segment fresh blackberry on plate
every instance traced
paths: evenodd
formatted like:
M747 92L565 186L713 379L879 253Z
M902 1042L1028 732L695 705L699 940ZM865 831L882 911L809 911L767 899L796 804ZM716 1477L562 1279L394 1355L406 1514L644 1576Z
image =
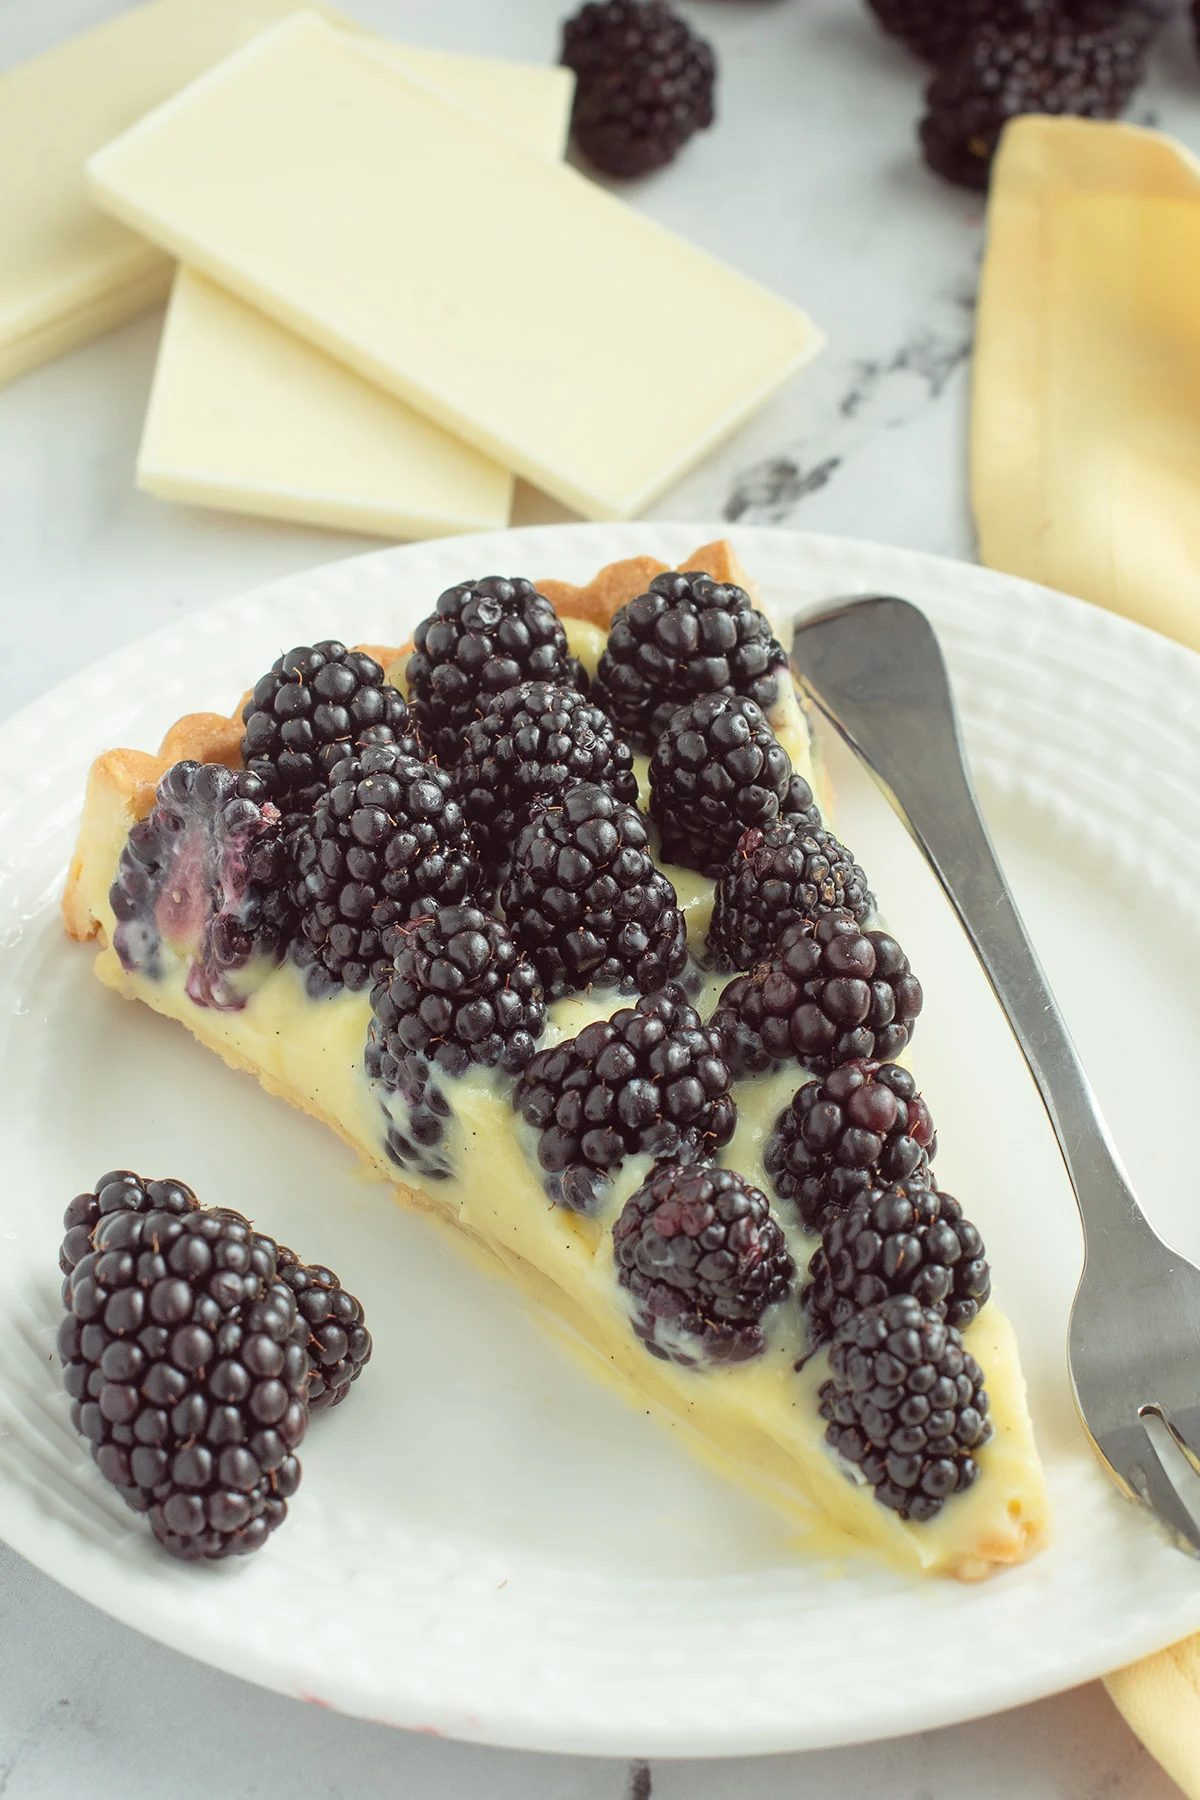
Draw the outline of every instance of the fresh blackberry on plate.
M668 164L694 133L713 124L716 63L709 43L693 34L685 22L660 1L612 0L587 4L564 25L561 61L577 75L571 127L576 142L595 167L610 175L625 177L641 175Z
M165 950L187 959L186 989L194 1003L223 1010L240 1009L256 983L280 958L295 918L288 893L289 856L279 814L256 773L185 760L174 764L159 781L154 808L130 830L109 895L115 918L113 945L124 968L159 980L166 971Z
M935 1185L928 1166L936 1154L934 1123L910 1073L896 1064L857 1060L840 1065L822 1079L804 1083L777 1119L764 1151L764 1164L777 1196L795 1206L799 1221L808 1232L823 1232L829 1219L874 1190L903 1180Z
M397 930L411 918L445 903L465 902L482 891L483 875L457 799L452 777L444 770L405 754L399 745L384 743L366 748L336 764L309 823L300 829L295 840L296 881L294 891L300 922L289 951L304 972L309 993L319 997L341 986L360 990L391 964Z
M897 940L881 930L863 931L849 912L833 912L813 923L803 919L785 929L775 960L738 977L724 989L710 1024L721 1033L735 1078L772 1069L794 1058L817 1075L846 1062L861 1060L892 1061L907 1045L923 1002L921 989Z
M242 756L247 767L262 778L273 801L289 816L303 816L317 803L332 767L363 742L398 742L409 755L422 754L407 705L401 693L387 682L383 668L369 655L332 639L290 650L257 682L243 710Z
M786 657L767 620L739 586L719 583L703 572L667 572L652 579L648 591L620 608L613 619L592 692L633 748L651 752L674 712L702 694L722 692L744 696L768 713L788 677Z
M560 794L575 779L609 787L617 800L633 805L639 795L631 750L616 733L609 717L577 689L548 682L522 682L491 699L482 715L467 725L464 752L456 770L464 813L478 849L496 867L504 867L511 854L518 818L532 801Z
M295 1298L278 1278L275 1248L236 1214L200 1208L182 1183L143 1183L126 1171L106 1175L95 1195L80 1196L66 1212L64 1318L57 1342L74 1425L88 1440L100 1471L133 1510L147 1514L155 1536L169 1553L187 1560L221 1558L256 1551L283 1519L301 1476L295 1453L307 1429L309 1364ZM78 1256L80 1228L88 1230L92 1246Z
M821 1246L809 1262L809 1281L802 1294L813 1343L827 1339L854 1314L897 1294L910 1294L959 1330L966 1328L990 1297L990 1272L980 1235L954 1197L914 1179L880 1187L825 1221Z
M445 906L398 929L393 966L384 973L372 993L373 1013L366 1056L369 1075L387 1084L390 1064L416 1052L451 1076L463 1076L472 1065L517 1073L528 1064L546 1022L542 985L533 964L522 953L505 923L468 905Z
M987 186L992 159L1003 127L1015 116L1031 113L1113 119L1122 112L1143 77L1148 36L1144 29L1121 24L1095 33L1061 26L1006 34L994 26L985 26L970 36L930 84L919 132L926 162L933 170L952 182L982 190Z
M500 902L515 939L539 971L547 994L553 998L592 987L612 987L627 992L654 992L683 971L687 958L686 928L673 885L653 864L645 820L636 807L622 803L605 787L583 782L570 785L558 798L537 803L517 835L509 873L501 887Z
M973 1454L992 1436L982 1370L963 1346L957 1330L911 1295L898 1295L851 1316L835 1333L829 1352L830 1377L819 1390L819 1412L827 1422L826 1440L875 1490L875 1498L904 1518L923 1523L935 1517L948 1497L971 1486L980 1473Z
M600 1210L611 1178L626 1156L641 1154L674 1162L704 1161L731 1139L736 1119L729 1072L718 1034L701 1025L699 1017L674 986L587 1026L578 1035L537 1053L520 1078L513 1101L517 1111L538 1134L537 1153L548 1193L556 1203L585 1213Z
M276 1250L277 1278L290 1290L296 1305L306 1345L309 1367L307 1397L311 1413L343 1402L371 1356L373 1346L360 1301L344 1289L336 1274L323 1266L303 1264L291 1249L281 1246Z
M502 692L527 680L585 689L587 681L580 664L571 656L563 626L550 602L525 579L494 577L462 583L443 592L434 611L417 626L406 672L407 691L420 734L446 767L454 766L463 752L466 728Z
M782 1232L765 1196L736 1171L709 1165L658 1165L647 1181L630 1196L612 1229L618 1283L632 1294L634 1331L654 1356L681 1363L741 1362L761 1353L764 1347L763 1319L769 1307L788 1298L797 1273Z
M659 829L665 860L716 876L746 830L776 824L787 801L792 777L791 761L755 701L727 692L707 693L673 713L649 760L650 814Z
M718 875L707 942L715 966L721 971L748 970L775 954L785 928L800 920L814 921L832 911L848 911L860 925L873 911L874 903L864 872L843 845L822 826L808 824L803 815L788 815L764 829L753 828L743 833Z

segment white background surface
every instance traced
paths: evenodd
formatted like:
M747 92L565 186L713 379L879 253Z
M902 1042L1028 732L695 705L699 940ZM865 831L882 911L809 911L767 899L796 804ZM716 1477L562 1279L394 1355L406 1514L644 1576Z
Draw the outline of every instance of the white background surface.
M716 43L722 66L720 125L692 145L676 167L630 193L637 204L806 306L831 335L830 349L809 373L655 510L658 515L792 524L970 555L963 452L972 303L981 239L979 202L926 176L911 147L922 74L875 33L856 0L713 0L684 9ZM166 1652L103 1618L0 1549L0 1794L11 1800L84 1793L92 1800L249 1796L428 1796L428 1800L645 1800L706 1800L843 1793L943 1800L966 1793L1155 1800L1174 1793L1095 1688L956 1730L850 1751L745 1763L627 1766L498 1752L402 1736L265 1695ZM367 542L172 508L135 493L130 478L159 326L151 316L0 391L0 717L101 653L178 613L272 577L367 547ZM410 40L537 59L554 55L563 0L359 0L364 19ZM97 0L0 0L0 62L15 61L120 9ZM1132 116L1171 128L1200 149L1200 71L1178 30ZM555 514L527 493L519 523Z

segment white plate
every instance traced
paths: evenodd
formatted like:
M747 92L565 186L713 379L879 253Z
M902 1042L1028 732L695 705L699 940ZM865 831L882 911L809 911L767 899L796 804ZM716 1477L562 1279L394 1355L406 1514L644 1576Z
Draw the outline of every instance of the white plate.
M856 1565L837 1578L792 1554L777 1519L690 1463L659 1428L603 1392L544 1338L508 1292L457 1261L330 1137L203 1052L182 1030L105 992L90 976L91 954L62 937L56 907L90 757L115 743L151 746L182 711L227 708L283 647L320 636L399 643L445 585L481 570L583 579L608 560L646 551L673 563L719 528L643 524L546 528L395 549L291 578L173 625L65 684L0 731L0 1318L0 1531L26 1556L87 1599L162 1641L254 1681L379 1720L513 1746L606 1753L711 1755L801 1749L927 1727L1017 1703L1083 1680L1200 1626L1200 1568L1163 1545L1101 1475L1077 1428L1064 1375L1064 1327L1080 1255L1072 1199L1031 1086L983 981L930 878L872 786L834 745L839 830L866 864L929 995L914 1060L941 1131L940 1175L981 1224L1022 1348L1058 1521L1054 1546L1031 1564L977 1588L910 1581ZM850 591L900 591L928 608L947 650L985 803L1031 925L1152 1214L1186 1251L1200 1253L1187 1120L1200 1087L1195 926L1200 880L1200 661L1156 636L1071 600L973 568L855 543L768 530L735 530L737 548L779 612ZM102 1481L70 1427L53 1360L60 1213L68 1198L113 1164L179 1176L337 1270L364 1299L378 1349L350 1404L315 1423L305 1447L305 1479L286 1528L246 1564L198 1568L171 1564Z

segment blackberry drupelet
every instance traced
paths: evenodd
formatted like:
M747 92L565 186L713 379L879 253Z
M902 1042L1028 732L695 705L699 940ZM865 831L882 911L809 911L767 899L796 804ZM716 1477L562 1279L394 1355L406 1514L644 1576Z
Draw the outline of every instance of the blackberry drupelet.
M554 800L537 803L518 833L508 876L501 885L500 901L516 941L538 970L550 998L594 987L611 987L623 992L655 992L683 971L687 960L686 927L673 885L653 864L645 819L636 807L620 803L608 789L592 783L575 783Z
M625 177L641 175L668 164L696 131L710 127L714 117L715 60L711 48L660 0L613 0L587 4L564 25L561 61L577 75L571 132L591 163L607 174Z
M550 602L525 579L494 577L462 583L442 593L433 612L417 626L406 672L407 691L420 734L447 768L455 766L463 752L467 725L487 709L494 697L519 683L531 680L584 689L587 681L579 663L571 656L563 626Z
M910 1295L899 1295L853 1315L835 1334L829 1352L830 1377L819 1390L819 1412L827 1422L826 1441L874 1487L876 1499L905 1518L922 1523L934 1518L948 1497L971 1486L980 1473L973 1455L992 1435L981 1368L963 1348L959 1332Z
M521 952L504 922L466 905L439 907L432 915L412 921L398 930L393 967L385 972L371 994L373 1012L366 1053L368 1074L388 1085L391 1064L417 1053L451 1076L463 1076L471 1066L498 1067L510 1074L519 1073L531 1059L545 1023L544 993L535 967Z
M793 773L782 805L782 818L807 827L818 828L822 825L821 815L808 782L802 777Z
M703 694L725 692L753 700L766 714L774 703L788 674L786 658L766 619L742 589L695 572L668 572L653 578L648 591L620 608L614 616L593 689L594 697L634 748L651 752L675 710Z
M792 780L791 762L757 704L741 695L721 692L706 694L674 712L651 756L649 812L659 829L664 859L711 876L718 874L746 831L776 824L788 799Z
M765 1196L735 1171L710 1165L688 1166L661 1164L629 1198L612 1229L618 1282L634 1296L633 1325L638 1336L654 1356L687 1365L746 1361L764 1349L763 1318L769 1307L789 1297L797 1274L782 1232Z
M281 1246L276 1250L277 1278L291 1292L297 1308L309 1364L307 1398L311 1413L343 1402L371 1356L373 1347L360 1301L344 1289L338 1277L325 1266L303 1264L291 1249Z
M466 730L466 745L456 771L464 814L479 851L496 869L505 867L511 854L518 818L533 800L559 795L574 779L608 786L619 801L636 804L638 790L631 749L616 733L606 714L577 689L546 682L523 682L496 696Z
M154 807L129 833L109 895L116 922L112 942L123 967L159 979L164 975L164 946L187 958L186 990L195 1004L226 1010L241 1008L254 985L279 960L295 919L288 891L289 856L278 811L268 798L263 780L251 771L234 772L223 765L182 761L172 766L159 781ZM257 970L247 966L261 957Z
M1122 112L1143 76L1148 32L1123 22L1107 30L1090 32L1058 26L1042 31L1024 30L1008 36L994 26L985 26L970 36L930 83L919 133L926 161L935 172L960 185L985 190L1000 133L1010 118L1031 113L1113 119Z
M743 834L719 871L707 943L715 967L722 971L748 970L775 955L785 928L800 920L814 921L831 911L848 911L861 925L875 908L864 871L854 861L851 853L820 824L812 825L802 816L786 816L766 829L750 829Z
M938 1147L933 1121L910 1073L896 1064L854 1060L837 1067L822 1079L803 1084L777 1119L764 1151L764 1164L777 1196L794 1204L800 1222L809 1233L825 1230L829 1220L875 1189L903 1180L935 1185L929 1167Z
M641 997L635 1005L585 1027L577 1036L537 1053L520 1078L513 1105L538 1134L538 1156L549 1195L558 1204L587 1214L602 1206L610 1180L626 1156L641 1154L678 1163L704 1161L731 1138L737 1117L719 1035L705 1027L674 985L668 991Z
M68 1207L62 1256L66 1313L57 1341L74 1425L89 1440L97 1467L133 1510L147 1514L155 1536L172 1555L188 1560L244 1554L259 1548L283 1519L301 1476L295 1452L307 1429L309 1364L295 1299L278 1279L275 1246L234 1213L202 1209L182 1183L142 1183L128 1172L116 1171Z
M817 1075L843 1063L863 1059L891 1061L907 1046L924 998L900 945L885 931L862 931L849 912L833 912L812 923L803 919L785 929L775 960L736 978L724 989L710 1024L721 1033L734 1078L780 1066L793 1057Z
M341 986L358 990L390 966L397 930L411 918L443 904L471 900L484 887L483 873L456 797L452 778L446 771L405 754L397 744L371 745L334 766L310 822L297 832L295 897L300 924L289 948L292 959L304 970L309 993L319 997Z
M990 1297L990 1271L981 1237L954 1197L913 1180L878 1188L825 1221L821 1245L809 1263L809 1282L801 1294L813 1343L823 1342L856 1313L897 1294L910 1294L959 1330L966 1328Z
M364 742L398 742L410 755L422 755L407 704L398 690L386 682L384 670L373 657L331 639L312 646L298 646L282 656L256 684L243 712L242 755L247 767L262 778L272 799L289 818L308 814L322 793L332 767Z

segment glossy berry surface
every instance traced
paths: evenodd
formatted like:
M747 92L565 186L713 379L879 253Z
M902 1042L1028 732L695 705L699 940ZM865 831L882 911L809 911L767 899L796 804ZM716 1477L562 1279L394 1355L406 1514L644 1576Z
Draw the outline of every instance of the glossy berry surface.
M782 1231L764 1195L735 1171L710 1165L660 1165L626 1203L612 1230L618 1281L632 1295L634 1328L649 1351L661 1358L687 1364L746 1361L764 1349L763 1320L768 1308L788 1298L796 1276Z
M722 971L748 970L775 955L786 927L804 919L813 922L832 911L848 911L861 925L875 907L865 874L842 844L820 825L810 825L802 815L786 815L768 828L746 830L719 871L707 944L715 966Z
M715 877L747 831L777 823L786 804L792 777L791 761L756 703L739 695L717 693L704 695L672 714L650 760L650 815L659 829L664 859Z
M912 1296L903 1294L856 1313L836 1332L829 1350L830 1379L821 1386L818 1403L829 1444L873 1486L876 1499L905 1518L923 1524L937 1515L948 1498L972 1485L980 1473L974 1454L992 1435L982 1371L964 1348L958 1331Z
M296 1303L309 1363L307 1396L310 1412L325 1410L344 1401L372 1355L372 1339L365 1325L362 1303L344 1289L337 1275L324 1266L303 1264L291 1249L280 1246L277 1251L277 1277L290 1291Z
M896 1064L857 1060L836 1067L822 1079L804 1083L776 1120L764 1150L764 1164L776 1196L794 1207L799 1222L808 1232L820 1232L830 1218L877 1188L899 1181L915 1180L935 1186L929 1166L937 1151L933 1120L910 1072Z
M737 1118L720 1036L705 1027L677 990L671 988L586 1026L578 1035L536 1054L520 1079L513 1102L524 1121L536 1131L536 1152L548 1193L556 1203L585 1213L596 1211L604 1203L611 1177L629 1154L647 1154L657 1160L703 1161L730 1140Z
M683 970L687 960L686 929L673 884L654 866L645 819L637 809L618 800L609 789L590 783L576 783L552 800L536 804L516 836L510 870L500 889L500 902L516 941L538 970L549 998L593 988L613 988L626 993L657 991Z
M418 624L405 674L410 703L422 737L447 768L456 765L464 749L467 726L500 694L522 682L533 680L578 688L586 684L581 669L570 653L564 629L550 602L526 579L493 577L459 584L441 594L434 612Z
M786 658L766 618L738 585L718 583L703 572L670 572L654 577L647 592L621 607L614 616L593 689L594 696L633 748L651 752L674 712L703 694L722 692L744 696L768 713L788 678Z
M401 693L386 681L384 670L373 657L333 639L291 649L258 681L243 711L242 755L247 767L262 779L271 798L289 817L308 813L323 791L331 768L364 742L398 741L409 754L421 754L407 706Z

